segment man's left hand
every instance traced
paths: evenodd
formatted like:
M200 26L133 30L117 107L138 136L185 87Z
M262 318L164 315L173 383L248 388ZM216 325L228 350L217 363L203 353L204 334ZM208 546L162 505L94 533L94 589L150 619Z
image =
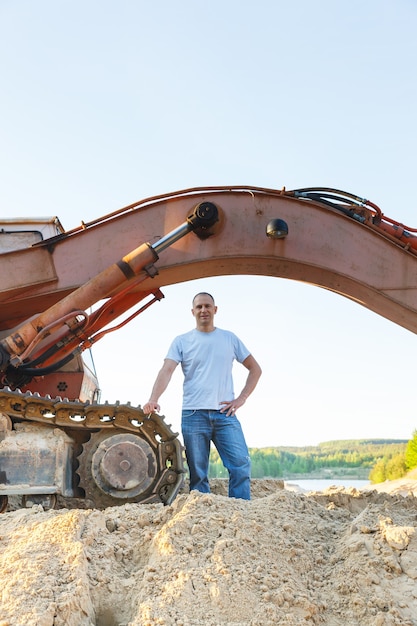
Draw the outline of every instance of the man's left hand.
M221 413L226 413L227 416L234 415L239 408L245 403L245 399L239 397L231 401L221 401L219 405L223 405L221 409L220 410Z

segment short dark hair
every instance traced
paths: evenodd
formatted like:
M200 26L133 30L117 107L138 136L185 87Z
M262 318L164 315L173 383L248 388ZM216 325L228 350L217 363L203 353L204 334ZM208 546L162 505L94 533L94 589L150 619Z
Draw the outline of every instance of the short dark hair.
M195 299L199 296L205 295L211 298L213 302L214 305L215 303L214 298L210 293L206 292L198 292L194 297L192 301L193 307L194 305Z

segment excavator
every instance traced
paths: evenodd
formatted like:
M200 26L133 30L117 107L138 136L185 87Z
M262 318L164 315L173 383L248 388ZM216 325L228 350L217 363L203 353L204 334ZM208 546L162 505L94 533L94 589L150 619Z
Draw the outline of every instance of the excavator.
M274 189L245 186L194 188L148 198L65 232L58 217L31 219L0 219L0 511L6 511L12 496L22 507L38 504L51 509L62 501L90 508L104 508L132 502L170 504L183 488L185 470L181 442L162 416L155 413L146 416L139 405L101 403L98 382L92 369L87 365L86 356L97 341L125 325L163 298L162 287L195 279L227 275L265 275L305 282L340 294L417 334L417 231L385 216L377 205L363 197L330 188Z

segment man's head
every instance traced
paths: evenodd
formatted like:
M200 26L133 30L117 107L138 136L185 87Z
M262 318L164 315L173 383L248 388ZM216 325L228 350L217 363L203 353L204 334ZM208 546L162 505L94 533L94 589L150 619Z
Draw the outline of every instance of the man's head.
M194 296L192 304L192 313L196 321L196 328L201 331L208 332L214 330L214 316L217 311L217 307L215 304L213 296L206 292L200 292Z
M209 293L207 292L198 292L194 297L192 303L194 308L194 306L195 300L201 296L205 296L209 297L212 301L213 305L215 305L214 297Z

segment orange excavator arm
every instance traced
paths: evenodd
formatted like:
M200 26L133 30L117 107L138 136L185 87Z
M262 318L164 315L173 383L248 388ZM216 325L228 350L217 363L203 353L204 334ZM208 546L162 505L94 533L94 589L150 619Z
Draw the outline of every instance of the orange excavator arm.
M18 386L35 375L47 375L77 351L83 350L103 336L103 328L134 305L153 294L151 303L162 298L161 286L209 276L243 274L277 276L307 282L332 290L353 300L413 332L417 332L417 287L415 279L417 266L417 238L414 230L384 216L379 208L369 201L341 191L315 188L290 191L247 187L194 189L148 199L25 249L2 254L2 276L0 280L0 328L10 328L24 316L29 319L0 341L0 369L9 385ZM93 313L87 314L87 310L104 299L105 303ZM283 223L290 233L277 232ZM191 231L197 232L198 237L183 237ZM148 302L136 314L149 307ZM138 239L146 242L137 247Z
M138 241L153 243L183 222L199 202L214 202L222 214L215 236L205 240L187 238L172 245L161 260L153 285L158 287L200 277L229 274L262 274L286 277L313 283L323 287L338 290L329 274L345 276L371 289L383 292L401 305L415 309L416 295L406 298L404 292L414 289L401 274L400 266L414 265L417 248L416 230L387 217L373 203L344 192L318 189L289 191L240 186L189 190L146 199L28 248L1 255L2 270L0 278L0 330L12 327L14 321L24 319L47 308L39 303L54 304L136 248ZM278 217L284 219L290 227L290 237L280 242L265 237L268 221ZM382 260L391 267L390 282L386 278L386 269ZM341 290L342 295L355 298L356 294ZM321 271L321 277L317 281L314 268ZM307 270L306 274L295 267L302 266ZM383 306L379 314L385 315Z

